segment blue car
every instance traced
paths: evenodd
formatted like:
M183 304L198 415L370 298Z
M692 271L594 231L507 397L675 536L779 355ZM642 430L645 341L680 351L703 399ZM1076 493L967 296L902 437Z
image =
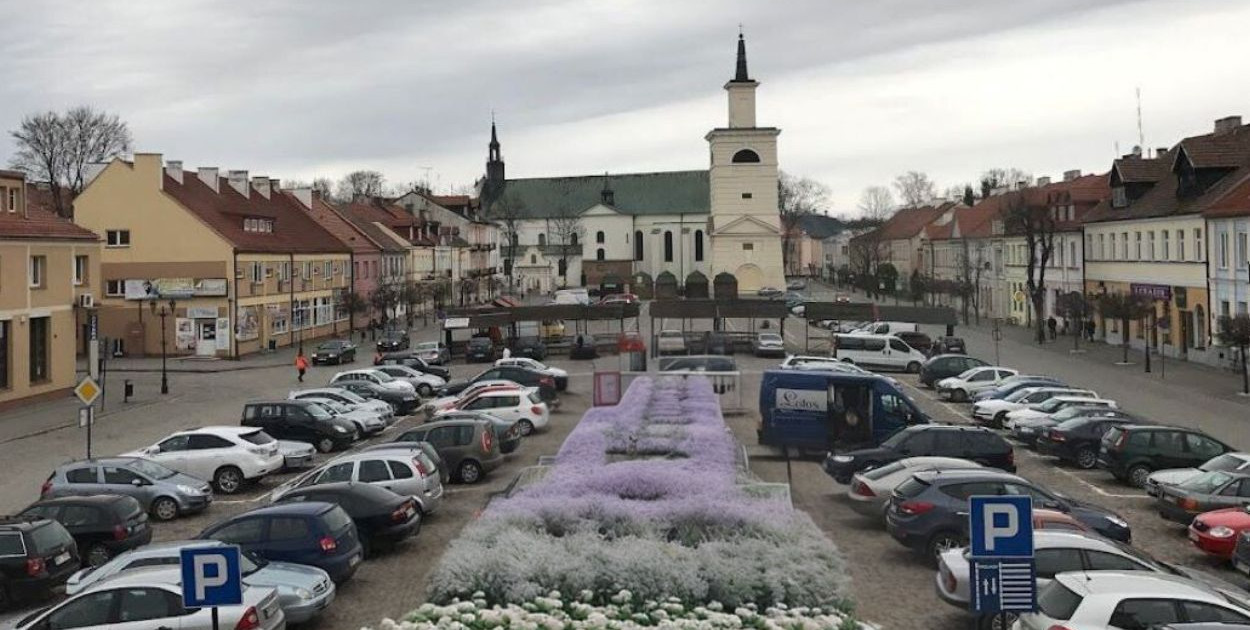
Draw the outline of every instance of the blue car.
M197 538L214 540L237 545L243 549L269 561L288 562L318 567L326 572L336 584L351 579L363 557L363 548L351 517L339 506L329 503L315 502L283 503L246 512L215 524L203 531Z
M1027 387L1066 386L1064 382L1059 379L1047 376L1031 375L1017 375L1003 380L1001 384L996 388L982 392L972 398L972 402L1002 399L1014 392Z

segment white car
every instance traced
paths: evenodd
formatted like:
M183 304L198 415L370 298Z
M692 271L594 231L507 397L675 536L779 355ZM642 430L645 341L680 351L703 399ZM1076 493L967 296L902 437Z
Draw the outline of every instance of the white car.
M1017 422L1034 420L1045 418L1067 407L1076 406L1117 408L1116 402L1112 400L1086 396L1080 396L1058 395L1039 403L1031 404L1021 409L1007 413L1002 422L1002 428L1012 430Z
M332 386L338 383L350 381L367 381L401 394L416 395L416 388L411 382L394 378L388 374L375 368L362 369L340 372L334 375L328 383Z
M19 622L17 630L47 630L53 628L74 628L80 630L158 630L162 628L212 628L214 615L210 607L184 609L182 603L181 570L177 567L160 567L125 572L33 614ZM250 586L244 581L242 604L216 607L218 624L223 628L245 628L257 630L280 630L286 626L286 620L275 589L261 586Z
M315 397L306 397L302 399L316 404L335 417L350 421L355 425L359 433L364 436L372 435L382 432L388 424L377 414L367 410L350 408L331 399Z
M1005 379L1018 374L1018 370L993 366L978 366L970 369L956 376L942 379L935 384L939 396L945 396L954 402L962 402L981 392L997 387Z
M867 372L857 366L830 356L796 355L789 355L778 366L783 369L823 370Z
M1032 404L1039 403L1059 395L1098 397L1097 393L1091 390L1084 390L1065 387L1035 387L1025 388L1013 393L1006 398L975 402L972 407L972 416L974 420L984 423L1000 425L1008 413L1024 408Z
M687 349L684 332L677 330L661 330L658 335L656 345L658 354L673 353L685 353Z
M424 398L430 398L436 390L446 385L446 381L438 376L425 373L403 365L379 365L375 369L397 379L411 383L419 395Z
M245 483L258 480L268 474L281 471L286 463L276 440L258 428L234 426L208 426L175 433L151 446L123 454L122 457L137 457L152 461L171 469L197 478L211 481L216 490L224 494L237 493Z
M453 407L459 402L467 399L479 392L489 388L520 389L530 393L538 393L538 387L527 387L513 381L502 379L488 379L472 383L457 394L439 397L422 406L428 418L439 410Z
M366 399L351 391L336 387L328 387L291 391L287 398L293 400L300 400L308 398L321 398L330 399L355 409L361 409L375 413L385 421L389 423L394 421L394 408L387 402L375 399Z
M551 376L555 381L557 391L564 391L567 387L569 375L567 371L556 367L549 366L537 360L526 357L510 357L497 360L495 366L514 366L526 368L541 373Z
M1183 577L1136 571L1076 571L1057 574L1051 582L1038 592L1038 612L1021 614L1013 628L1017 630L1052 630L1056 628L1071 630L1103 630L1107 628L1155 628L1191 620L1213 621L1227 623L1250 624L1250 611L1241 601Z
M1239 472L1250 472L1250 453L1240 452L1234 452L1219 455L1207 461L1197 468L1180 468L1159 470L1152 473L1148 476L1145 486L1147 493L1153 496L1161 496L1160 487L1178 485L1204 472L1218 471Z
M550 414L549 409L536 392L529 392L519 389L494 389L487 391L483 391L450 408L438 410L434 415L434 420L446 414L458 411L475 411L487 413L500 419L518 423L522 436L527 436L537 429L543 429L549 424Z

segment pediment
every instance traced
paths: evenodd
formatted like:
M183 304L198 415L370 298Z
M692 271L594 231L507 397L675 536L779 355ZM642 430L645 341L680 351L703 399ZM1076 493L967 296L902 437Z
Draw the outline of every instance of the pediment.
M719 235L735 234L748 235L779 235L780 232L778 228L754 217L749 215L743 215L722 226L714 226L712 236Z

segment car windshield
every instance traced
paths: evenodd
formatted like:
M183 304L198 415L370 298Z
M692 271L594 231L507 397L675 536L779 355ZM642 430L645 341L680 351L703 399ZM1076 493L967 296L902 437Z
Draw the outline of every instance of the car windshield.
M248 576L258 571L269 563L268 561L251 552L246 551L241 554L240 563L240 569L243 576Z
M1198 468L1203 471L1230 471L1239 469L1247 463L1243 458L1229 454L1223 454L1207 461Z
M782 338L779 334L764 333L759 335L759 341L776 342L781 342Z
M876 480L903 469L906 465L901 461L897 461L878 468L871 469L861 474L865 479Z
M387 340L400 340L405 336L404 333L397 331L390 331L384 334L384 338Z
M440 348L438 342L421 342L416 345L416 350L429 351L436 351Z
M329 341L322 344L318 346L318 350L337 350L345 346L345 343L341 341Z
M1058 580L1053 580L1039 592L1037 602L1039 610L1048 617L1055 620L1062 621L1070 619L1082 602L1083 598L1065 586Z
M1052 418L1062 423L1070 419L1080 417L1089 413L1091 409L1082 407L1069 407L1058 411Z
M887 448L895 448L916 432L904 430L898 432L891 436L881 444L882 447Z
M128 468L134 472L155 479L166 479L174 476L177 472L159 464L145 460L135 460L129 463Z
M957 375L957 378L966 380L970 378L974 375L981 371L980 367L968 369Z
M364 398L349 390L344 389L336 392L336 395L354 404L362 404L368 402Z
M1223 471L1214 471L1202 473L1177 485L1179 487L1194 493L1203 494L1211 494L1231 480L1233 476Z
M13 533L0 533L0 557L19 556L25 555L25 550L21 535L15 532Z
M313 403L305 407L312 417L321 420L332 419L333 415L327 411L321 406L315 403Z
M1010 402L1016 402L1025 397L1035 392L1032 388L1023 388L1010 394L1004 398L1005 401Z
M380 371L373 371L372 373L378 378L379 382L386 383L395 380L394 378L384 372Z
M259 431L241 434L238 436L242 439L253 444L260 445L267 445L276 441L270 436L263 431Z
M1058 398L1052 398L1042 403L1038 406L1038 410L1049 413L1059 410L1066 405L1070 404L1070 401L1065 401Z

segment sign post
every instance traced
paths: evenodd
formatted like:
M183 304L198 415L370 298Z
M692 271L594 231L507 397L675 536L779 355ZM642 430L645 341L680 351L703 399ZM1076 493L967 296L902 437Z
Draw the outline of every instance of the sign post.
M218 607L240 605L243 601L239 546L219 546L181 549L180 557L183 603L186 608L211 608L213 630L219 630Z
M82 379L73 391L82 404L79 416L80 427L85 426L87 433L87 441L86 450L88 460L92 455L92 426L94 422L94 402L101 394L102 390L92 376L88 375Z
M1008 627L1008 613L1030 612L1036 609L1036 578L1034 557L1032 517L1032 499L1026 496L974 496L969 498L970 563L971 607L974 613L998 615L999 627Z

